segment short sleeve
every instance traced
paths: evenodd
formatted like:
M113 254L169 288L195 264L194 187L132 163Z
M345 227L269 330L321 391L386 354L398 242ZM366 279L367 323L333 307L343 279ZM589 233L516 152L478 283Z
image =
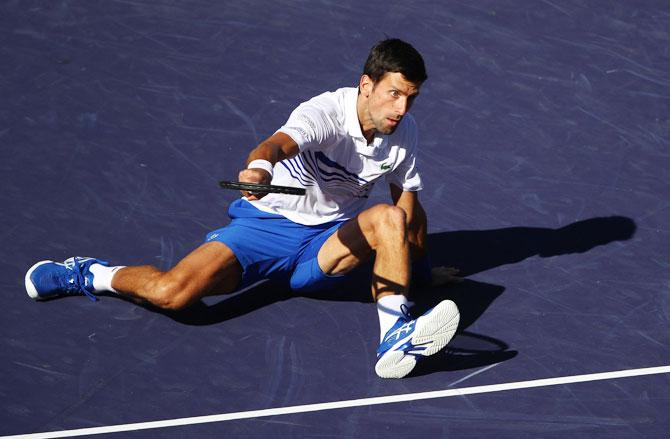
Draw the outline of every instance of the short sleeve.
M301 151L319 146L327 142L335 133L334 125L330 99L323 96L319 96L299 105L291 114L286 123L277 131L288 135L295 141Z
M423 185L417 164L418 142L418 131L414 119L408 120L406 133L403 146L405 150L405 155L402 161L393 171L386 175L386 182L399 187L404 191L418 191L422 189Z

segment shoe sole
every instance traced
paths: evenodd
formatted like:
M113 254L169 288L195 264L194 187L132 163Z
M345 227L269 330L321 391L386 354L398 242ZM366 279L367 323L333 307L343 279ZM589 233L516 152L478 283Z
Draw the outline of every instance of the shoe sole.
M54 262L49 260L44 260L46 261L41 261L33 265L28 271L25 276L25 285L26 291L30 298L34 300L41 300L42 298L38 293L35 286L30 278L35 269L42 265Z
M455 303L447 300L441 302L427 314L418 318L414 331L411 337L411 344L420 345L427 343L431 343L427 349L421 352L420 356L430 356L442 350L452 339L458 327L460 314ZM417 361L417 355L406 354L402 351L396 351L390 350L381 357L374 368L380 378L402 378L409 374L415 366Z

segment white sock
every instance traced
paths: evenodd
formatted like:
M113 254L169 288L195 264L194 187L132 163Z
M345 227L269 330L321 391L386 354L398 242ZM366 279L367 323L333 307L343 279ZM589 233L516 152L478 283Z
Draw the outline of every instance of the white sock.
M126 266L118 266L108 267L101 264L92 264L89 269L93 275L93 287L96 292L109 291L118 294L118 293L112 286L112 279L115 273Z
M380 343L388 331L396 322L399 317L403 316L401 309L401 305L409 306L409 300L403 295L400 294L396 295L390 295L379 298L376 304L379 317L380 329Z

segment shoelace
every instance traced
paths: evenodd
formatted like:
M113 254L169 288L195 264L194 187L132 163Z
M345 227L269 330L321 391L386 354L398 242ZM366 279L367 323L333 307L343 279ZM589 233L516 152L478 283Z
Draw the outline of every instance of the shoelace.
M412 320L412 317L410 313L409 308L406 304L401 304L400 306L400 310L402 314L406 321L408 321Z
M81 270L81 265L75 256L71 267L68 267L72 273L71 281L72 288L68 288L68 291L81 291L91 300L95 302L99 299L94 295L92 285L86 286L85 276Z

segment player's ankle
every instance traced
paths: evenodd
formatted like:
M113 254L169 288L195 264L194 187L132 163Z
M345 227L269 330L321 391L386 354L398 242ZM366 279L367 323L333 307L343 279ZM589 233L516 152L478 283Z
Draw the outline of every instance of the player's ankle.
M380 326L380 341L382 340L389 329L395 324L399 317L403 317L402 306L408 307L409 303L407 297L403 295L397 294L395 295L389 295L381 297L377 301L377 308Z
M117 290L112 287L112 280L114 276L120 269L125 268L125 266L115 266L109 267L99 264L93 264L89 269L93 276L93 286L96 292L101 292L105 291L120 294Z

